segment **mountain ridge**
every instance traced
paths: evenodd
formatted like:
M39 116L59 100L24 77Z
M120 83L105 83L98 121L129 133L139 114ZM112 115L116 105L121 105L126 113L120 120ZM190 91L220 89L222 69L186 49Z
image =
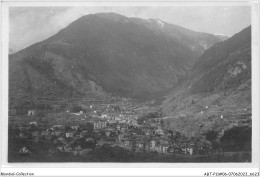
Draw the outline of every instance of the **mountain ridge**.
M175 26L167 23L164 30L159 26L142 19L125 17L114 13L97 14L86 15L73 22L59 32L45 40L32 45L27 48L9 56L9 60L10 88L12 97L19 97L23 95L30 97L30 95L45 97L60 97L78 95L82 95L89 93L104 95L107 93L119 96L140 98L158 94L170 89L177 82L179 78L186 74L196 60L206 48L220 41L216 36L208 34L192 32L191 30L183 32ZM93 83L96 89L97 93L93 90ZM202 47L206 43L206 47Z
M204 131L211 130L220 131L229 127L237 125L242 121L250 119L251 111L251 49L251 25L233 36L226 40L216 44L210 48L199 58L197 63L193 67L190 74L183 79L167 96L162 105L162 109L165 115L171 117L175 117L168 120L167 124L168 128L178 129L181 131L191 135L192 133L199 134Z

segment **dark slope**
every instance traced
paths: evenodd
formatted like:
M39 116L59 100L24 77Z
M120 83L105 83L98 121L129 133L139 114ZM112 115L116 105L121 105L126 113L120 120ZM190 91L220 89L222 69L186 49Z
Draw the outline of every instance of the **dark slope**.
M205 52L203 56L200 57L198 62L193 66L197 77L201 77L196 83L192 85L191 92L193 93L210 92L216 90L223 91L234 90L249 79L251 79L251 26L238 33L231 38L223 42L217 44Z
M9 60L9 75L10 93L11 99L21 99L38 97L51 98L69 97L92 94L97 95L104 95L105 93L111 93L115 95L142 98L149 96L153 96L170 88L178 81L179 77L185 75L196 59L206 48L221 40L213 35L186 30L180 27L163 22L163 26L156 20L144 20L136 18L129 18L113 13L104 13L84 16L75 21L55 35L44 41L35 44L17 53L10 55Z
M199 58L197 63L193 67L191 73L177 86L163 103L163 110L165 114L171 117L184 117L184 119L169 119L168 126L172 128L176 128L188 134L195 133L209 129L213 129L220 130L231 125L237 125L240 120L250 118L251 110L251 27L248 27L230 38L222 42L216 44L210 48Z

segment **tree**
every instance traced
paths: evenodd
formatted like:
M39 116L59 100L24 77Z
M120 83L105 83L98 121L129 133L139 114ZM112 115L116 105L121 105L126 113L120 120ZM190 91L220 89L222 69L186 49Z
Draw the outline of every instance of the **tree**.
M72 130L73 129L69 126L65 126L65 131L67 132Z
M155 112L151 112L143 114L138 117L137 122L139 124L143 124L144 122L149 120L149 119L161 117L163 115L161 111L157 111Z
M216 140L217 136L218 136L218 132L217 132L213 130L209 130L205 133L204 133L206 140L211 141L209 142Z
M85 129L89 131L87 132L93 132L94 128L94 127L93 123L87 122L85 125Z
M70 111L74 113L82 111L82 110L81 106L79 106L75 105L71 107L70 110Z
M182 136L182 134L180 132L176 131L173 133L172 140L175 141L179 140Z
M224 132L226 133L220 138L221 147L222 147L224 151L251 151L251 142L252 132L252 128L248 126L245 126L241 127L234 127Z

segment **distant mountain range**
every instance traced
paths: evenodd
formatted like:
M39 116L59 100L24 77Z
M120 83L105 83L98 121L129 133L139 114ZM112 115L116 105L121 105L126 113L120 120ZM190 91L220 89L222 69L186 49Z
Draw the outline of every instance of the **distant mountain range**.
M230 37L222 34L215 34L215 36L216 36L222 40L224 41L225 40L229 38Z
M231 49L230 43L232 43L233 38L222 43L220 42L226 39L221 36L197 32L172 24L167 23L157 19L152 19L146 20L138 18L130 18L114 13L101 13L84 16L75 21L51 37L16 53L9 55L9 92L10 100L20 100L46 98L61 98L77 96L96 95L104 95L109 94L126 97L133 97L142 100L149 98L153 98L166 92L177 86L181 79L185 78L194 68L195 70L196 79L205 77L205 73L214 74L214 68L225 70L220 66L230 67L240 54L234 54L236 45ZM216 86L210 85L205 88L200 86L204 84L204 79L200 79L192 84L192 89L194 92L207 91L213 88L222 89L230 82L226 78L230 76L228 74L219 76L219 79L225 79ZM240 70L230 68L230 73L237 73L242 76L245 69ZM241 61L249 68L247 61ZM242 64L236 63L239 68ZM226 61L227 57L231 58Z

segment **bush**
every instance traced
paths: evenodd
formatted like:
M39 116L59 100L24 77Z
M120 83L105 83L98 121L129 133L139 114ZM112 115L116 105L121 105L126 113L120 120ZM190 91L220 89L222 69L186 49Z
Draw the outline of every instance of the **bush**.
M145 120L146 121L147 121L152 118L158 118L163 116L162 112L158 111L159 112L151 112L144 114L143 114L140 116L139 116L137 120L138 124L143 124Z
M75 105L71 107L70 110L70 111L74 113L82 111L82 108L79 106Z
M218 135L219 134L215 131L213 130L209 130L205 133L204 133L206 140L211 141L217 140L216 139Z
M252 128L247 126L242 126L244 127L234 127L226 131L224 135L222 136L220 140L222 148L225 151L251 151L251 142L252 132Z

